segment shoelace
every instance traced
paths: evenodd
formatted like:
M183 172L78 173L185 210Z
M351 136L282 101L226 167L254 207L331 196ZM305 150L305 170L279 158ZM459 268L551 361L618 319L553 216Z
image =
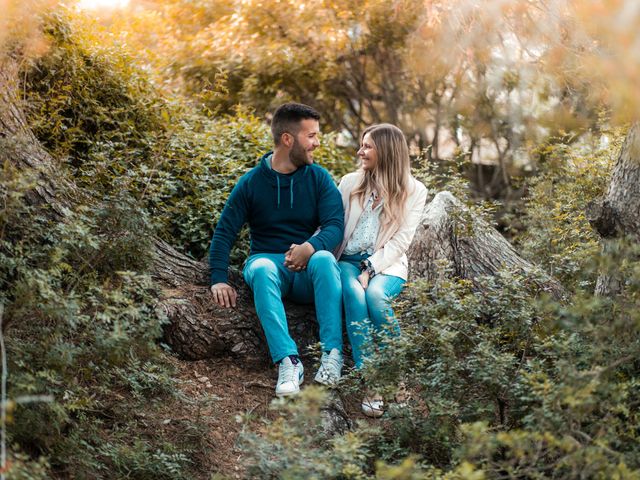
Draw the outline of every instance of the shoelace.
M290 381L294 381L295 377L295 365L291 364L292 365L282 365L281 363L279 370L279 383Z
M329 354L324 357L323 363L325 372L337 375L341 367L340 363L341 363L339 359ZM329 372L326 371L329 370Z

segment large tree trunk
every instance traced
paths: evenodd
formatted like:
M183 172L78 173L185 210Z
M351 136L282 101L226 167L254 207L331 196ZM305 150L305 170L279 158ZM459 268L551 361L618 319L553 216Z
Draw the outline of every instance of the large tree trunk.
M591 203L587 211L587 217L595 230L602 236L603 253L609 253L615 239L627 236L640 240L640 124L636 123L630 128L618 158L612 172L609 186L606 194L603 198ZM607 296L613 296L620 292L622 285L622 279L614 272L607 271L600 274L596 286L596 294Z
M483 290L485 284L483 277L496 275L500 270L509 270L529 278L539 289L558 299L562 298L564 290L560 283L520 256L506 239L494 228L482 219L476 216L449 192L439 192L426 207L421 224L418 228L415 237L408 253L411 279L421 278L431 282L446 275L471 280L476 290Z
M212 303L208 289L208 266L184 256L162 240L155 239L153 243L155 254L151 274L163 288L163 296L158 307L165 312L169 320L165 334L167 343L185 359L201 359L224 355L231 355L268 361L266 342L256 316L250 292L237 272L231 272L231 283L238 289L239 297L237 307L229 309L219 308ZM483 289L482 276L493 275L505 267L533 277L540 287L556 297L562 296L562 287L553 279L540 273L533 265L521 258L504 238L483 220L473 216L464 206L449 193L441 192L425 208L423 220L409 253L411 278L434 279L443 275L453 275L472 280L478 289ZM9 152L6 148L3 156L19 169L38 172L39 177L33 201L52 205L60 219L64 220L66 208L73 203L71 199L82 196L71 184L65 184L64 191L72 193L62 200L56 188L62 180L53 173L55 162L41 146L28 127L17 96L17 69L14 63L10 62L0 68L0 135L4 142L17 146ZM311 306L304 306L287 303L286 310L292 335L302 349L317 342L317 329L314 310Z
M55 184L53 179L60 176L54 174L55 170L54 163L51 157L38 141L27 124L19 95L18 64L11 57L3 57L0 51L0 160L7 161L17 169L34 175L35 187L28 197L32 204L45 204L51 207L54 215L61 217L65 215L64 211L72 203L61 192L69 192L66 184Z

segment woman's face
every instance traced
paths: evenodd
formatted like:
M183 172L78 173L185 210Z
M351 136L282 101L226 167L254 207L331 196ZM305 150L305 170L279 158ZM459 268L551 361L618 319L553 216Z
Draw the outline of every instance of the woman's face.
M378 161L378 157L376 148L368 133L363 137L361 146L357 153L358 157L360 158L362 167L365 171L369 171L374 170L377 165Z

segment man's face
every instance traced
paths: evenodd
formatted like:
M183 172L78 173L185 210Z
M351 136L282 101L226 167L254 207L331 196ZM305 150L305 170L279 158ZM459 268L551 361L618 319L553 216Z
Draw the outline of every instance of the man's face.
M304 165L311 165L313 162L313 156L312 152L320 145L319 140L319 121L312 119L305 119L300 122L300 128L297 135L293 136L294 142L289 155L290 160L296 167L300 167Z

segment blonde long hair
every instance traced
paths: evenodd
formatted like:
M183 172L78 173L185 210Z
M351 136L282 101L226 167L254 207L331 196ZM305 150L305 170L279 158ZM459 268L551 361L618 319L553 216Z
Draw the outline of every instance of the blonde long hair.
M363 131L360 143L368 133L376 151L378 160L375 168L369 171L363 171L363 179L351 193L350 198L357 198L363 208L366 201L374 190L383 200L381 215L381 232L394 231L401 225L406 209L406 201L410 194L411 180L411 169L408 145L402 131L394 125L384 123L370 126Z

